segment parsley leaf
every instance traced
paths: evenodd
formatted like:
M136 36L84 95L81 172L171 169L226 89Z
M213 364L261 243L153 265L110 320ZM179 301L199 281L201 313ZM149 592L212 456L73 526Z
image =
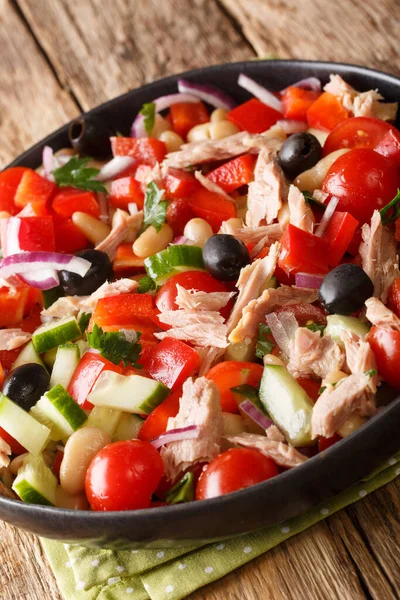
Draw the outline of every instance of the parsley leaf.
M261 359L263 359L264 355L269 354L273 351L275 347L274 343L270 340L268 336L271 335L271 329L265 324L261 323L259 326L258 340L256 348L256 356Z
M320 395L325 391L327 386L323 386L319 388L318 394Z
M78 324L82 334L87 330L92 313L84 313L86 312L82 313L79 319Z
M307 325L306 324L306 328L313 332L320 332L320 336L322 337L324 331L326 326L318 323L313 322Z
M156 109L155 103L152 102L143 104L142 108L139 112L144 118L144 128L148 135L151 135L152 130L154 126L155 121Z
M161 200L164 194L164 190L160 190L155 182L153 181L147 185L145 194L144 207L144 213L143 230L152 225L153 225L157 232L160 230L166 219L166 213L168 202Z
M372 377L376 375L377 375L377 370L375 369L371 369L367 371L366 370L365 375L366 375L370 377Z
M156 284L150 277L146 276L140 280L138 290L137 288L138 293L148 293L148 292L156 289Z
M302 191L302 193L304 197L307 204L315 205L324 211L326 209L326 205L323 204L314 198L310 192L306 191Z
M258 391L255 387L248 384L243 384L229 389L235 394L238 394L244 398L244 399L248 399L254 403L254 404L258 405L260 404Z
M165 497L166 504L176 504L184 502L189 502L194 500L194 478L193 473L187 472L167 493Z
M394 199L391 201L379 211L383 225L394 221L400 217L400 189L398 189L397 193ZM392 208L393 210L392 214L389 217L388 214L391 210Z
M98 192L107 192L107 190L101 182L94 180L95 176L99 173L99 169L87 167L90 158L80 158L77 156L73 156L66 164L52 171L56 184L60 187L72 186L76 188Z
M136 366L143 346L138 342L142 333L133 331L105 332L95 324L91 333L87 332L87 340L90 346L100 351L101 356L109 360L114 364L118 365L122 360L125 367L129 365ZM132 336L127 334L135 334L134 339L128 339Z

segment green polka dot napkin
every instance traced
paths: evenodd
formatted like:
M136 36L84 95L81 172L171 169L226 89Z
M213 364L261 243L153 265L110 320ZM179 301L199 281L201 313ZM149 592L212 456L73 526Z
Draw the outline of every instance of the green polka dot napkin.
M119 551L88 549L43 539L42 544L55 575L61 592L66 600L180 600L200 587L218 579L272 548L330 515L362 498L391 481L400 474L400 452L356 485L303 515L287 522L222 542L193 547L170 549Z

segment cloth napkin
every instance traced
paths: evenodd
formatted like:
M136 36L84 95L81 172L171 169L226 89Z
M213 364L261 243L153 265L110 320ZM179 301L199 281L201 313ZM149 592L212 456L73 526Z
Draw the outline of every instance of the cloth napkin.
M362 498L396 478L400 473L400 452L359 483L301 516L286 522L235 538L201 546L171 549L120 551L89 549L45 539L40 540L65 600L164 600L179 600L201 587L218 579L330 515Z

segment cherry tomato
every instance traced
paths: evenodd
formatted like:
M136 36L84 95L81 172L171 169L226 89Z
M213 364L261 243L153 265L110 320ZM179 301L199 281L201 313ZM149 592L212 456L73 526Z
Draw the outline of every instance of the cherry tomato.
M400 279L396 279L391 286L389 290L388 303L388 307L400 318Z
M400 332L379 327L373 326L368 335L368 341L374 353L377 365L378 371L385 381L397 389L400 389L400 371L399 367L400 355Z
M214 381L218 388L220 393L220 400L222 412L239 413L238 407L231 389L240 385L245 384L258 388L263 372L263 366L257 363L241 361L224 361L214 366L206 373L205 377Z
M17 441L2 428L0 426L0 438L2 438L10 447L13 454L19 455L27 452L27 450Z
M375 209L380 209L393 199L397 192L399 181L398 171L393 162L370 149L354 149L338 158L329 169L322 186L323 191L339 199L338 210L350 212L361 224L369 221Z
M373 149L385 135L389 130L395 130L395 128L384 121L380 119L364 117L353 117L342 122L333 129L325 141L323 149L323 155L325 156L336 150L343 148L347 148L351 149L358 148L364 148Z
M267 457L257 450L246 448L241 449L233 448L219 455L206 466L200 476L196 489L196 500L203 500L227 494L250 486L275 476L279 473L278 469L274 461Z
M142 509L150 507L151 497L160 482L164 469L161 457L149 442L137 440L129 440L112 443L102 449L93 459L86 474L85 487L87 497L92 510L102 511Z

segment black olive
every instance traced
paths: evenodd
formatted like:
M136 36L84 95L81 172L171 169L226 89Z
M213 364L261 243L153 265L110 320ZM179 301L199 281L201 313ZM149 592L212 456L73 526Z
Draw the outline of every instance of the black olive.
M250 255L244 243L230 234L217 234L208 239L203 248L203 261L208 272L215 278L221 280L235 280L238 278L241 268L250 263Z
M318 140L314 135L305 132L292 135L283 143L278 156L279 163L282 169L289 179L293 179L302 172L311 168L322 158L322 148Z
M69 139L72 146L77 150L80 155L91 157L97 160L106 160L111 158L112 154L110 138L115 133L99 117L82 115L69 125Z
M373 296L374 288L373 284L370 278L362 268L355 264L343 264L330 271L324 278L319 291L319 298L321 303L328 312L332 314L350 315L355 312L361 309L367 299Z
M60 284L66 295L71 295L84 296L89 295L98 289L103 283L113 278L113 272L112 265L108 256L106 253L93 249L77 253L77 256L85 259L92 263L90 268L84 277L66 270L61 270L59 273Z
M32 407L48 389L50 380L50 376L44 367L35 363L27 363L16 368L5 378L3 389L3 394L13 401L28 412Z

